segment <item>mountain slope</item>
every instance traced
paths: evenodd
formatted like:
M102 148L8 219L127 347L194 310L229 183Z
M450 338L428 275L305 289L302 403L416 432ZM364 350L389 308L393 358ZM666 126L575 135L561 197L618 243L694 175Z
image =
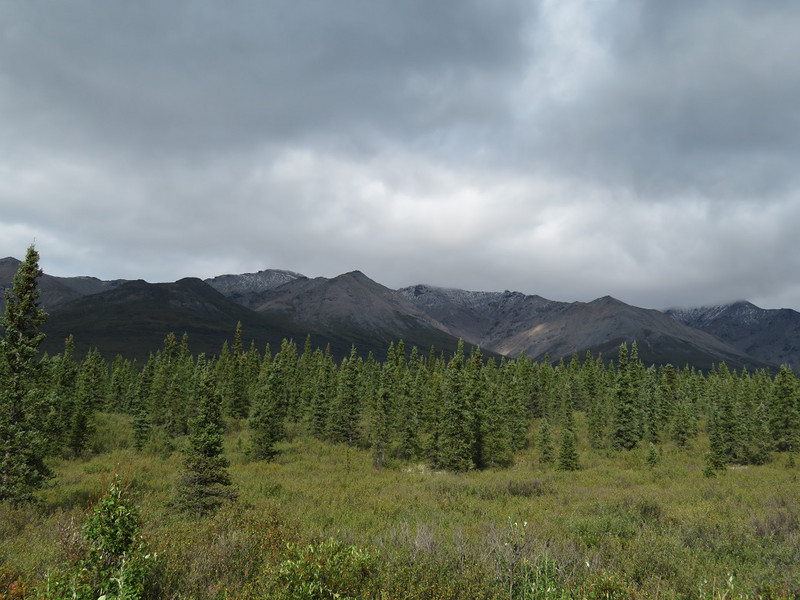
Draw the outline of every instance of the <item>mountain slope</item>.
M589 303L561 303L513 292L496 293L470 292L426 286L415 286L398 291L406 298L441 323L450 333L461 336L466 340L504 355L517 356L523 351L532 358L541 360L547 353L554 361L576 352L582 356L586 351L601 352L608 358L615 358L620 343L637 341L640 358L646 363L670 363L682 366L688 363L704 370L724 360L731 366L739 367L745 364L759 367L764 365L708 334L677 322L661 312L633 307L607 296Z
M242 322L244 340L254 339L261 349L266 343L277 344L285 337L304 339L305 333L253 312L230 300L199 279L187 278L174 283L152 284L140 280L128 282L108 291L92 294L58 306L50 311L50 316L43 329L47 336L43 349L53 353L63 350L63 339L74 333L77 352L85 352L90 347L96 347L107 356L118 354L143 358L163 345L164 338L172 331L179 337L188 332L191 351L217 354L225 340L232 340L237 323Z
M458 338L446 332L440 324L410 303L400 294L373 281L357 270L331 279L321 278L299 278L273 289L267 290L251 299L257 312L285 320L297 328L313 331L339 344L355 344L360 352L373 351L378 357L384 354L390 342L403 339L407 346L417 346L426 351L432 344L439 350L453 351L457 346Z
M569 308L570 304L548 300L538 296L530 296L515 292L475 292L424 285L418 285L397 290L401 295L417 308L441 325L451 334L483 347L499 351L508 338L526 329L533 323L539 323L555 318Z
M59 277L43 274L37 283L40 293L40 301L43 307L48 310L85 296L115 288L122 284L124 280L105 281L92 277ZM14 277L21 261L12 257L0 259L0 289L4 290L12 286ZM5 310L5 299L4 294L0 294L0 310Z
M574 303L558 317L539 324L510 338L506 343L506 348L511 352L523 346L528 355L535 359L540 358L547 352L553 358L565 357L576 351L580 353L590 350L594 353L601 352L606 358L615 359L620 344L624 341L630 343L636 340L640 359L646 364L663 364L670 363L680 367L688 363L700 369L706 369L723 361L736 368L746 365L761 368L764 364L747 356L712 336L676 322L659 311L643 309L628 305L610 297L604 297L588 303Z
M727 305L686 309L673 309L666 311L668 315L686 325L711 334L748 355L773 365L788 364L795 370L800 369L800 312L788 309L762 309L748 302L742 301Z
M291 271L267 269L253 273L247 273L235 275L227 274L218 276L204 280L209 285L227 297L249 308L255 308L254 304L261 293L297 279L307 279L303 275Z

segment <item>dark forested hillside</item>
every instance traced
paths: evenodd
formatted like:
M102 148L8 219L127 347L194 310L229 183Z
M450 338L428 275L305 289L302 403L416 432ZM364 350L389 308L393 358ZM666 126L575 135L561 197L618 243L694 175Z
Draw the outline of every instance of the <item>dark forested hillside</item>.
M82 355L91 347L98 348L106 357L113 358L116 354L143 359L160 347L165 337L172 331L179 336L187 332L194 352L218 353L224 339L231 339L237 323L243 323L248 340L257 340L262 347L269 342L280 344L283 337L305 339L306 332L267 316L261 316L229 300L199 279L184 279L174 283L152 284L140 280L125 283L108 291L91 294L53 308L44 329L48 336L43 348L50 352L57 352L63 349L63 340L70 335L74 335L77 352Z

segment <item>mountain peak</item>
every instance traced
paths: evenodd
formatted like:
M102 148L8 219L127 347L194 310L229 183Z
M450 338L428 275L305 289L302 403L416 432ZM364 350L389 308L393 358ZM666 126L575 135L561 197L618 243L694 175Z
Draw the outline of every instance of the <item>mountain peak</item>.
M368 280L373 281L368 277L360 270L354 270L341 275L338 277L346 278L350 278L360 280Z
M265 269L255 273L233 274L225 274L203 280L219 292L226 296L232 297L244 305L250 305L249 300L265 291L273 289L292 281L306 278L302 274L286 270Z

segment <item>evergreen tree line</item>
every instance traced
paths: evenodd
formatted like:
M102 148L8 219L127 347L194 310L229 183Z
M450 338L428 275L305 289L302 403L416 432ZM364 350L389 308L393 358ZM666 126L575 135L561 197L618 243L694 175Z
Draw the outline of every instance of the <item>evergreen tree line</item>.
M51 453L79 455L86 451L97 411L121 412L133 416L136 449L193 433L192 424L202 409L202 398L215 397L221 420L244 422L251 431L249 452L255 460L272 460L286 431L372 450L376 467L400 461L425 462L433 468L454 471L511 466L516 453L534 443L543 462L553 460L562 469L577 468L575 411L584 413L584 434L592 448L620 451L670 441L680 447L689 447L702 429L708 433L714 470L729 464L763 464L773 451L794 452L800 449L800 415L798 378L785 366L774 376L765 370L732 372L723 364L706 374L687 367L679 371L671 365L646 367L638 358L636 343L621 346L617 360L608 363L587 353L583 360L533 362L523 355L516 359L486 360L476 347L466 354L462 343L452 356L406 348L403 341L389 345L385 362L358 355L356 348L340 362L328 350L312 349L308 339L301 350L292 340L284 340L277 352L243 347L241 327L237 327L232 345L225 343L217 357L192 356L186 335L180 342L171 333L143 365L118 357L109 365L95 349L81 362L76 362L71 338L66 341L64 353L41 360L37 386L40 427Z

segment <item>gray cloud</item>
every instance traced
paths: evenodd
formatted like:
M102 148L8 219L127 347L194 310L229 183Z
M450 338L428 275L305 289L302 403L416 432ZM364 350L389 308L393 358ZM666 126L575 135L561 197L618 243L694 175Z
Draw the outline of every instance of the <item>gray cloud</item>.
M321 1L273 2L73 2L0 0L0 149L0 254L20 256L34 237L48 272L164 280L279 267L327 277L357 268L392 288L421 282L483 290L515 289L561 300L588 300L607 293L642 306L662 307L751 299L766 307L800 307L794 228L800 221L798 174L800 72L795 67L800 9L787 2L542 1L538 3Z

